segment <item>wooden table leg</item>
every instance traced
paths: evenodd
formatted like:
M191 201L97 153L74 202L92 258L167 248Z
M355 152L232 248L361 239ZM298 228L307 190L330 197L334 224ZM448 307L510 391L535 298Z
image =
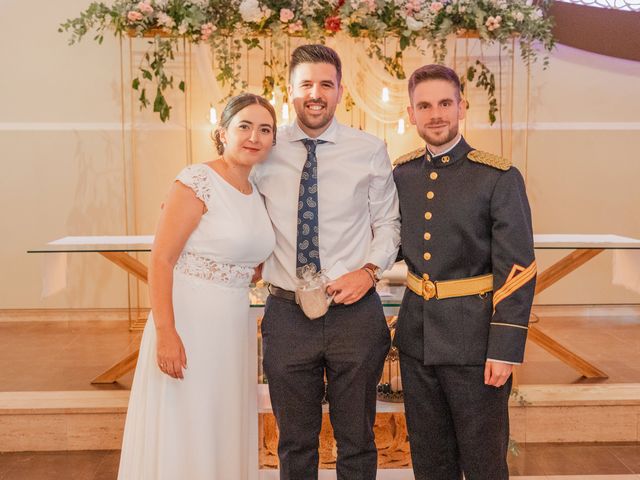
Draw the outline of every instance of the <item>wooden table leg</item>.
M534 325L529 328L528 338L560 360L573 368L586 378L598 378L607 379L608 375L581 357L571 351L544 333ZM537 277L535 293L536 295L545 290L596 256L604 251L604 249L582 249L574 251L554 264L543 272Z
M137 278L145 283L148 283L148 268L141 262L125 252L98 252L103 256Z
M139 348L136 351L128 355L91 381L92 384L107 384L116 382L121 377L127 373L135 369L139 353Z
M125 252L98 252L103 256L137 278L145 283L148 283L148 268L140 261ZM128 355L95 378L90 382L93 384L107 384L116 382L122 376L135 369L139 352L139 348L136 351Z
M571 351L544 333L534 325L529 328L528 338L563 362L576 370L586 378L598 378L607 379L608 375L581 357Z
M548 268L537 276L535 294L537 295L551 286L564 277L578 268L591 259L604 251L604 249L582 249L575 250Z

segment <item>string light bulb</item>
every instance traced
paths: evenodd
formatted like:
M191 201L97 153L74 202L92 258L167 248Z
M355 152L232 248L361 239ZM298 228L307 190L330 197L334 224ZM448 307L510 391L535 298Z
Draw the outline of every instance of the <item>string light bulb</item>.
M215 108L213 107L210 108L209 116L209 120L212 125L216 125L217 123L217 113Z
M284 103L282 106L282 120L284 121L288 121L289 119L289 107L287 103Z
M383 102L387 103L390 100L389 89L388 87L383 87L382 89L382 93L381 97Z
M405 133L405 122L403 118L399 119L398 124L397 133L401 135Z

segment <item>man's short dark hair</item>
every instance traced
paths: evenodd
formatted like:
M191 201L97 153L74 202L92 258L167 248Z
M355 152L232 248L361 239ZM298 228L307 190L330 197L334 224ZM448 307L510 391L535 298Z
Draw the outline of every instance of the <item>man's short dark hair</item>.
M410 100L412 100L415 89L418 84L430 80L442 80L450 82L456 89L457 100L460 101L461 97L461 85L459 77L453 69L439 64L430 64L421 67L414 71L409 80L408 85L408 91Z
M299 64L306 63L326 63L334 66L336 70L338 85L341 81L342 74L341 61L337 53L332 49L324 45L318 44L309 44L297 47L292 53L289 68L289 78L290 80L295 69Z

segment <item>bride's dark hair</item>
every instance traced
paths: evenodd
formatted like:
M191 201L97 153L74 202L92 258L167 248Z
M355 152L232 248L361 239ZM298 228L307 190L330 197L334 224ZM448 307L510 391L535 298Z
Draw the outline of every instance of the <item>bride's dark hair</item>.
M219 126L214 133L214 141L218 154L222 155L224 152L224 145L220 137L220 129L228 127L231 121L236 114L248 106L254 104L262 105L270 114L273 120L273 145L276 145L276 138L277 120L276 113L271 103L261 96L249 93L241 93L231 98L226 105L222 113Z

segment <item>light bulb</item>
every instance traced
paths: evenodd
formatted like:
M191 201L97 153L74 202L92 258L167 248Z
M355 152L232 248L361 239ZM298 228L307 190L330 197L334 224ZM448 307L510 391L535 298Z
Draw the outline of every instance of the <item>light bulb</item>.
M402 135L403 134L405 133L405 123L404 119L399 119L398 124L397 133Z
M216 125L217 123L217 113L215 108L211 106L209 116L209 120L212 125Z
M282 107L282 119L285 121L289 120L289 107L287 103L284 103Z
M276 104L276 98L275 93L276 92L272 93L272 97L269 101L270 104L271 102L271 105L275 106Z
M388 87L383 87L382 92L382 101L385 102L389 102L390 98L389 94L389 90Z

